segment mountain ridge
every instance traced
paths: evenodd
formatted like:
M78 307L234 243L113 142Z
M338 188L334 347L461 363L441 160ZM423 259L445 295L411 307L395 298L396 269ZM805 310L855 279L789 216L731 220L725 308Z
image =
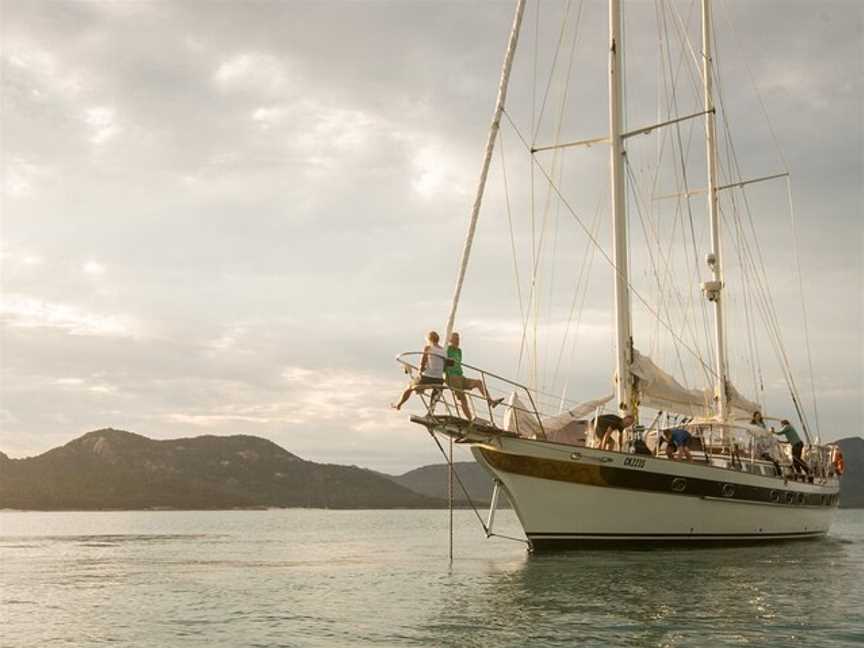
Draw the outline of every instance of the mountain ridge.
M307 461L264 438L246 435L189 437L157 440L127 431L105 428L90 432L37 456L23 459L3 459L0 474L0 508L33 510L172 509L210 509L276 507L348 508L439 508L447 503L414 492L367 469Z

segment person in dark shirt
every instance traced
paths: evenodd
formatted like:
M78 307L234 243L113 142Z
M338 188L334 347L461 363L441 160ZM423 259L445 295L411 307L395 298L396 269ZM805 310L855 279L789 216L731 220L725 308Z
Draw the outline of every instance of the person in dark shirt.
M595 435L600 442L599 449L614 449L614 440L611 435L616 431L619 433L619 440L618 447L621 448L623 443L623 431L634 423L635 419L632 415L628 415L623 418L613 414L605 414L597 417L592 422Z
M781 421L781 429L773 434L784 436L791 446L793 470L798 473L809 475L810 471L808 466L802 459L803 443L794 427L790 423L789 421L785 419Z

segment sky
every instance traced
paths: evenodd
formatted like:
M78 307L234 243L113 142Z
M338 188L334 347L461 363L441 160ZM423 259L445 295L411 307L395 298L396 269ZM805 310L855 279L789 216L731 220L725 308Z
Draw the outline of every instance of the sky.
M444 327L491 116L514 2L87 2L0 0L2 111L0 118L0 449L13 457L36 455L95 428L114 427L161 439L204 434L251 434L268 438L305 459L362 466L395 473L441 459L425 433L389 407L406 382L393 356L422 347L425 330ZM542 161L557 160L565 207L534 172L534 210L530 209L531 172L519 136L541 143L606 135L607 124L605 2L529 2L502 133L504 153L493 165L458 320L467 362L527 381L532 369L519 359L533 249L544 253L538 285L537 379L545 390L579 401L609 394L612 362L611 272L578 223L584 221L608 254L608 149L601 145ZM864 70L864 9L858 2L724 2L716 2L719 80L743 178L790 171L820 430L826 440L859 434L864 413L864 278L862 105ZM755 185L748 195L792 370L812 412L810 378L785 182ZM646 1L625 3L627 124L654 124L660 106L657 4ZM759 377L753 352L730 352L737 385L761 389L761 400L778 415L791 415L791 405L767 338L756 337ZM673 348L635 306L636 346L674 364ZM592 269L575 333L561 343L575 278L587 257ZM687 127L691 188L705 183L700 122ZM668 3L667 14L698 42L698 11L688 1ZM641 187L660 145L634 142L630 159ZM679 115L700 110L698 93L684 82L695 70L682 54ZM629 214L633 267L651 265L638 236L636 194ZM694 238L704 244L704 201L693 200ZM634 270L634 286L652 302L651 277ZM730 316L730 337L745 337L746 319ZM676 191L667 173L656 193ZM545 67L565 71L547 86ZM556 42L576 44L555 60ZM698 278L675 274L698 290ZM509 238L508 204L516 243Z

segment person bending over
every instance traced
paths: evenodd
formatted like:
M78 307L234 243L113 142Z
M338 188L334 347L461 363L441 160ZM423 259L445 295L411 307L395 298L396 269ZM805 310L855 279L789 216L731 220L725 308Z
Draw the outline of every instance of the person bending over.
M687 445L692 437L689 431L683 428L673 428L663 431L663 435L667 441L666 454L669 459L685 459L692 462L692 456Z
M614 440L611 436L616 430L619 434L619 450L623 445L623 431L634 423L635 419L632 415L627 415L623 418L613 414L605 414L599 416L593 421L592 421L596 437L600 442L600 449L614 449Z

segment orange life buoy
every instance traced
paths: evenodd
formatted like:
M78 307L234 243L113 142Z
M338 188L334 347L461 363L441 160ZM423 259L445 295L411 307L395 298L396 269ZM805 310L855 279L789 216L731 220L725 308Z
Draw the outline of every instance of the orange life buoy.
M837 449L835 454L834 461L834 465L835 471L838 475L842 476L845 471L845 463L843 455L841 451Z

